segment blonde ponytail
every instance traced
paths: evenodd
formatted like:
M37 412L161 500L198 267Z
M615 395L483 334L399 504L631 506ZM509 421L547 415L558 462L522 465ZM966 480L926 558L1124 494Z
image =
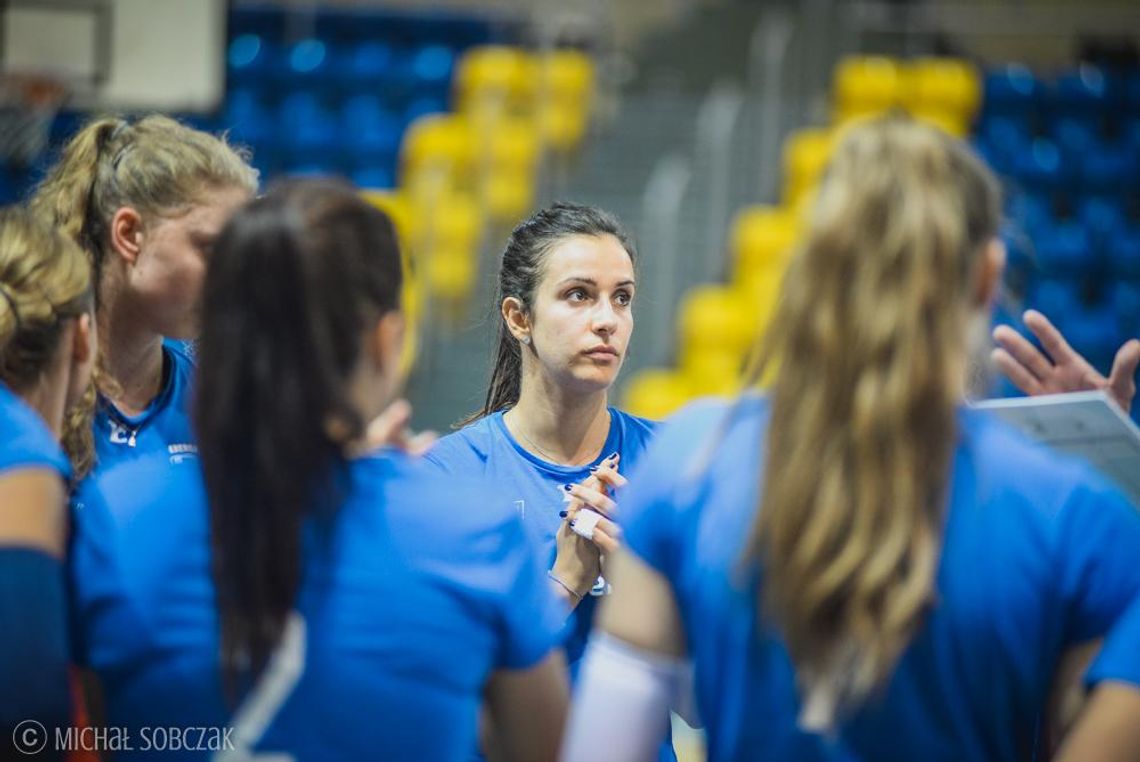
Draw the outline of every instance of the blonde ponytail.
M109 242L109 224L118 208L131 207L146 218L176 213L195 203L203 201L212 190L240 187L252 194L257 188L257 172L247 163L248 155L218 137L193 129L165 116L152 114L132 123L116 117L96 118L80 130L65 147L61 157L35 191L30 206L78 243L91 259L97 291Z
M966 328L976 305L976 279L982 251L997 229L1000 210L999 189L992 175L963 144L935 130L900 117L888 117L854 128L840 145L823 181L805 240L790 267L776 314L759 356L755 380L771 367L775 375L761 503L747 555L760 561L764 572L762 608L778 625L788 645L806 701L819 724L829 726L843 710L853 708L886 680L933 600L949 465L956 438L956 413L967 373Z

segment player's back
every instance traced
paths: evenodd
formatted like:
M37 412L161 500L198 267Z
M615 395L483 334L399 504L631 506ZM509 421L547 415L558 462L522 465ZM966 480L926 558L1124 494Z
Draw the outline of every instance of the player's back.
M841 724L833 752L873 760L1014 760L1033 754L1037 717L1044 707L1056 661L1065 648L1104 635L1140 588L1140 518L1124 498L1083 465L1045 451L985 414L964 410L959 415L959 439L953 457L934 602L886 686ZM799 759L817 744L796 727L800 708L791 661L773 623L758 624L757 599L764 575L744 559L757 508L769 411L766 399L747 397L722 431L726 407L703 405L686 411L666 427L633 479L626 499L628 544L672 581L682 613L687 643L696 663L698 701L709 732L711 759Z
M185 717L237 726L233 738L251 738L256 752L286 752L298 759L449 759L463 756L475 745L476 717L484 683L495 668L529 667L543 657L556 641L562 618L512 512L471 511L479 486L440 478L404 456L386 453L350 461L342 481L346 497L328 516L308 518L303 531L303 577L294 617L271 663L252 686L240 679L237 712L231 716L221 689L217 619L210 594L208 555L203 553L200 568L184 570L186 587L201 590L197 615L185 617L182 629L167 612L140 609L128 583L87 604L84 614L89 629L127 611L146 622L151 641L124 646L111 669L129 680L118 688L131 702L118 704L109 721L139 728L143 725L183 725ZM271 718L265 727L245 723L251 717ZM186 695L210 706L188 706Z

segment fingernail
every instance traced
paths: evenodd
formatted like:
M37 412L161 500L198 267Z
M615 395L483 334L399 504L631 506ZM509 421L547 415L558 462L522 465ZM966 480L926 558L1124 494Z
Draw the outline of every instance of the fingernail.
M563 484L563 489L568 492L569 492L573 489L571 484Z
M599 468L601 466L597 465L594 465L596 466L592 466L589 468L589 472L592 473L596 472Z
M607 460L615 460L618 458L619 454L618 452L615 452L608 456Z
M576 520L572 520L568 523L571 528L575 527L576 523Z
M564 510L559 512L559 517L562 518L566 518L568 515L568 511Z

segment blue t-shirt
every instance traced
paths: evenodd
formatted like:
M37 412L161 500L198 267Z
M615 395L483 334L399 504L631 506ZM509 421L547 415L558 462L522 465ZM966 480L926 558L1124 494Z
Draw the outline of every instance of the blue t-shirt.
M522 527L511 509L465 510L487 489L458 480L441 484L436 471L392 452L353 460L348 469L348 496L332 518L306 522L304 576L296 607L307 633L299 649L300 672L276 690L245 692L234 717L224 697L219 669L218 621L210 582L204 515L195 504L179 502L146 513L143 525L94 499L79 506L76 513L81 532L73 560L80 590L76 603L86 661L100 675L106 688L108 725L131 728L137 751L146 726L227 726L255 704L272 719L252 747L259 753L287 752L300 759L459 759L475 746L477 714L486 680L494 669L531 667L558 644L563 612L547 591L539 562L522 536ZM129 544L149 545L146 571L124 547ZM163 552L178 560L163 563Z
M503 412L494 413L440 439L426 456L427 460L450 475L483 479L489 486L490 494L502 496L502 505L511 506L522 519L528 539L545 563L545 569L552 569L556 555L556 536L562 520L558 514L565 508L563 484L583 482L590 474L590 470L615 452L620 454L619 472L628 475L653 437L657 424L610 407L610 427L605 444L596 460L580 466L564 466L548 462L527 451L512 436L503 420ZM571 682L576 682L599 598L606 591L603 581L576 607L567 624L564 642ZM661 748L659 757L662 762L671 762L676 759L671 743L667 741Z
M56 440L39 414L5 386L0 383L0 472L20 468L48 469L58 472L64 480L70 479L71 470L67 459Z
M841 724L836 739L829 743L796 730L799 706L791 661L772 627L758 625L756 601L762 574L742 561L758 504L764 459L762 441L769 417L768 401L749 394L731 414L725 403L698 403L677 416L662 432L634 475L623 502L628 546L669 579L679 605L690 654L695 662L698 706L707 724L710 760L853 758L872 760L1011 760L1028 758L1034 749L1036 719L1044 707L1057 658L1066 648L1104 635L1140 591L1140 514L1114 489L1083 464L1048 452L983 412L964 410L959 415L959 440L954 453L935 605L882 691Z
M583 482L590 474L590 469L614 453L620 453L619 472L628 474L653 436L656 423L633 416L611 407L609 433L599 456L595 461L581 466L564 466L548 462L527 451L510 435L501 411L485 417L462 429L440 439L426 456L426 460L452 475L485 480L492 488L491 494L501 496L502 504L513 508L521 518L528 538L546 564L546 569L552 568L556 554L556 535L562 522L559 513L565 508L563 484ZM598 596L589 594L576 608L567 629L566 652L572 680L576 677L591 626ZM599 585L594 593L604 592Z

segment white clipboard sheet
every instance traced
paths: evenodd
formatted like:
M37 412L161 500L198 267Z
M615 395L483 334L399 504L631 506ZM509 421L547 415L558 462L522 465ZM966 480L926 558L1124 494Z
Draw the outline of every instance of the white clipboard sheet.
M1140 506L1140 429L1104 391L1091 391L1033 397L988 400L972 403L975 408L991 411L1032 438L1059 451L1081 457L1118 484L1135 506Z

